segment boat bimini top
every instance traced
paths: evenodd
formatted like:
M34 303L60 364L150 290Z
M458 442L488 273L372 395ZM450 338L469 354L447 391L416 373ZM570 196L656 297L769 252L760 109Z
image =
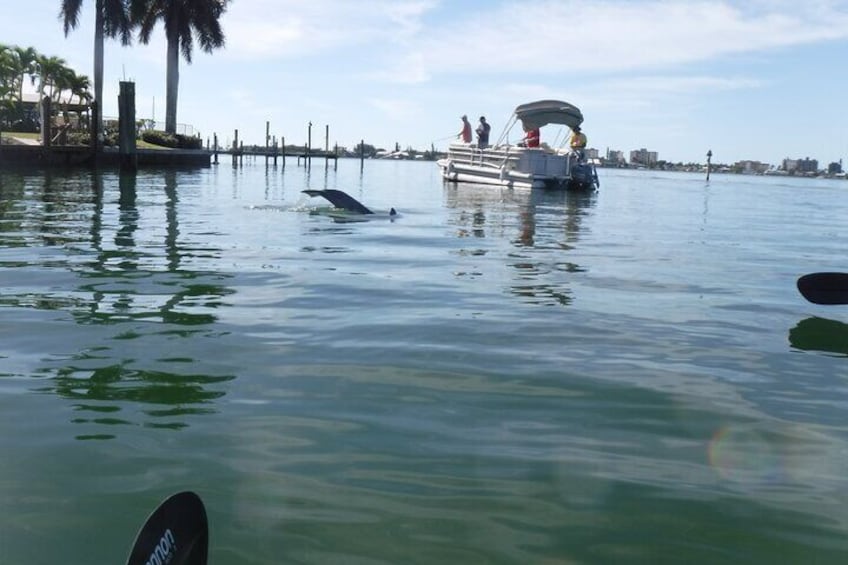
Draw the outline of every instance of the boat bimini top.
M537 128L550 124L558 124L565 125L571 128L578 126L583 122L583 116L580 110L575 106L566 102L553 100L544 100L518 106L514 112L516 119L520 120L527 130Z
M512 118L504 129L499 143L505 139L515 122L520 121L525 131L551 124L564 125L572 129L583 122L582 112L575 106L567 102L555 100L543 100L519 105L515 110Z

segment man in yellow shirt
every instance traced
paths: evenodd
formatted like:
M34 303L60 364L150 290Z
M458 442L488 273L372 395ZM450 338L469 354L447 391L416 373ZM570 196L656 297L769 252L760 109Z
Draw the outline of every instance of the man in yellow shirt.
M587 143L587 139L586 135L582 133L580 126L574 126L572 135L570 141L570 148L573 150L582 152L586 147Z
M573 132L570 139L570 146L572 153L576 155L581 162L584 157L584 153L587 143L587 139L586 135L582 133L579 125L576 125L572 128Z

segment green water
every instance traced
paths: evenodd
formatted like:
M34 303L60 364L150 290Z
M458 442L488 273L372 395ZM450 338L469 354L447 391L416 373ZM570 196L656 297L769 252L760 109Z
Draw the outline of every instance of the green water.
M0 564L124 563L139 525L173 491L195 490L210 514L210 564L327 563L844 563L848 557L848 306L813 306L796 293L795 279L806 272L847 269L843 242L848 193L846 182L718 175L708 183L699 175L601 170L601 192L591 195L510 191L470 185L443 185L433 163L348 161L334 168L270 167L261 162L196 171L145 171L132 178L111 172L0 172ZM299 193L305 189L341 188L376 209L398 208L400 219L338 224L312 211L324 203Z

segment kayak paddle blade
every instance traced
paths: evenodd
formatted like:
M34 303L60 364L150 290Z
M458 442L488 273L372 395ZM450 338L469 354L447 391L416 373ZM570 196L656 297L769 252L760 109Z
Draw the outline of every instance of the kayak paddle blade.
M152 513L138 533L126 565L166 564L171 565L206 565L208 549L208 524L205 508L199 496L193 492L185 491L173 495L167 499Z
M797 286L799 291L806 299L812 303L826 305L833 305L848 304L848 273L830 272L821 272L804 275L797 280Z

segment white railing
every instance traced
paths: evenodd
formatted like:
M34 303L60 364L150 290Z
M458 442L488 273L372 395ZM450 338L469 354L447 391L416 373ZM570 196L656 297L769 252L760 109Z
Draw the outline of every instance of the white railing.
M144 118L137 118L137 121L143 122L142 131L151 130L163 131L166 129L165 122ZM190 137L200 135L191 124L180 124L178 123L176 127L176 133ZM118 117L104 116L103 121L104 124L111 121L118 122Z

